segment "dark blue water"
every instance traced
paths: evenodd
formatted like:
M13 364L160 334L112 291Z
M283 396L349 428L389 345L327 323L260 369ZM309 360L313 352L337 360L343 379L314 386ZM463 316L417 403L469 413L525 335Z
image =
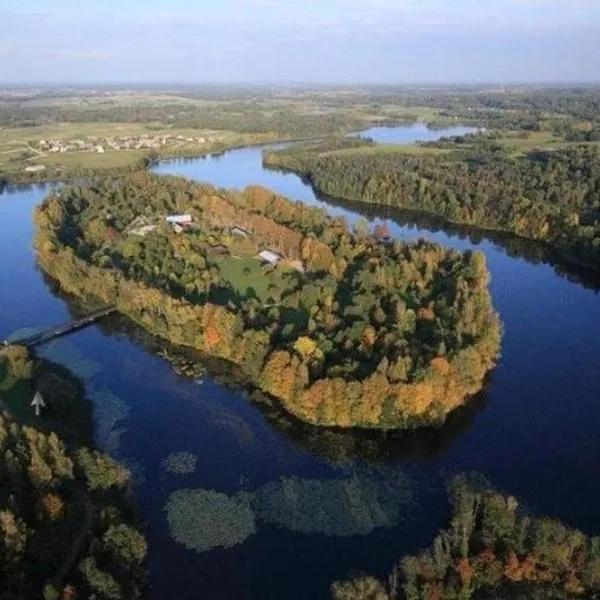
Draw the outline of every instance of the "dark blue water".
M600 445L597 432L600 425L600 302L592 280L573 281L559 274L540 250L511 245L510 256L506 245L402 222L389 224L395 235L405 239L424 237L460 249L479 249L486 254L492 277L493 301L505 325L502 358L483 395L441 432L404 436L366 436L324 431L295 424L275 409L258 404L207 375L201 383L179 376L157 352L160 346L116 320L84 330L47 348L46 353L77 371L86 381L96 403L99 438L118 457L129 460L139 480L138 491L150 546L151 598L326 598L328 583L355 568L383 572L403 553L428 544L447 514L441 486L447 475L464 470L481 471L501 490L515 494L537 510L594 533L600 532ZM322 480L347 477L388 478L400 473L410 481L417 502L394 527L377 529L367 536L338 537L296 532L261 523L255 536L231 550L214 550L200 555L170 540L163 508L171 491L184 487L213 489L230 494L242 490L250 492L283 476ZM5 225L0 240L0 339L19 328L59 323L68 318L70 307L36 269L31 245L33 209L46 193L42 187L0 194L0 221ZM283 194L355 219L357 213L323 203L297 176L263 170L259 148L231 152L219 157L161 163L156 172L175 173L228 188L260 183ZM160 463L169 453L184 450L198 455L198 470L191 476L166 475ZM419 127L383 131L380 140L409 142L424 137Z

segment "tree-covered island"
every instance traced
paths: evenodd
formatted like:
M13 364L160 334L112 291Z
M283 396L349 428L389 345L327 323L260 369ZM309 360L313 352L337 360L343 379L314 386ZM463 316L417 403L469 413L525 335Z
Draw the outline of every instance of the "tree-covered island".
M318 193L335 198L424 212L440 216L448 222L512 234L547 244L568 261L596 269L600 269L600 149L593 143L570 143L549 141L547 146L532 147L532 142L523 133L498 131L447 139L413 146L396 146L389 144L375 144L371 140L358 138L328 140L265 153L264 165L292 171L308 179Z
M481 388L487 372L493 367L500 351L501 326L488 291L489 275L483 254L449 250L428 242L383 241L363 226L352 231L344 220L328 217L324 211L289 201L257 186L242 191L227 191L177 178L139 172L123 178L102 180L85 187L70 187L50 196L36 212L39 265L69 293L116 305L118 310L156 335L234 363L254 386L279 399L288 411L309 423L327 426L378 428L401 428L442 423L448 414Z

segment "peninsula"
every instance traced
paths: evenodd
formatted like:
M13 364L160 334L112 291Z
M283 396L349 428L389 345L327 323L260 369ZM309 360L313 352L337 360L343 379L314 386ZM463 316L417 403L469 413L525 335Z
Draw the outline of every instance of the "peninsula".
M101 180L84 187L68 187L47 198L36 214L38 264L69 293L106 302L156 335L236 364L251 385L278 399L284 408L299 418L314 425L392 429L438 424L482 387L486 373L494 366L500 348L501 328L488 291L489 273L482 253L461 253L424 241L409 244L391 240L385 231L371 232L366 221L351 229L344 220L328 217L324 211L286 200L261 187L250 187L242 192L224 190L174 177L162 177L142 171L122 178Z
M544 243L570 262L598 270L600 266L600 229L598 195L600 187L600 149L596 142L582 141L568 142L562 139L522 132L491 131L411 146L375 143L363 138L332 139L264 153L264 165L292 171L308 179L318 194L340 199L432 214L452 223L505 233Z

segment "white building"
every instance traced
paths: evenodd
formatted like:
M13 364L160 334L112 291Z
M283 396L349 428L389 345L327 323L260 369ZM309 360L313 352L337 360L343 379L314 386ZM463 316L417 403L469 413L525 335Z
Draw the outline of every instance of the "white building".
M190 214L182 214L180 215L173 215L166 217L166 221L171 224L190 224L194 221Z
M273 251L267 250L263 250L257 255L260 259L271 264L271 265L275 265L282 260L282 256Z

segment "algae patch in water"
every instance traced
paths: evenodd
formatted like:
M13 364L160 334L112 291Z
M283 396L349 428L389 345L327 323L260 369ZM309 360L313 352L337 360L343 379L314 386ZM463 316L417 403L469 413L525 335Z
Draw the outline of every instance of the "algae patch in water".
M192 453L186 452L176 452L168 455L162 462L163 469L167 472L174 475L188 475L194 473L197 467L198 457Z
M319 480L315 479L285 478L269 483L252 492L243 492L230 496L210 490L179 490L170 495L166 508L170 531L173 538L188 548L203 552L219 547L228 548L244 541L255 532L257 522L272 524L299 533L343 537L369 534L378 527L392 528L415 507L412 480L400 473L382 480L362 474L344 478Z
M241 543L256 532L256 526L254 514L248 503L237 497L232 497L210 490L188 490L177 490L171 495L165 508L169 525L169 529L172 537L187 548L202 552L217 548L231 548Z

